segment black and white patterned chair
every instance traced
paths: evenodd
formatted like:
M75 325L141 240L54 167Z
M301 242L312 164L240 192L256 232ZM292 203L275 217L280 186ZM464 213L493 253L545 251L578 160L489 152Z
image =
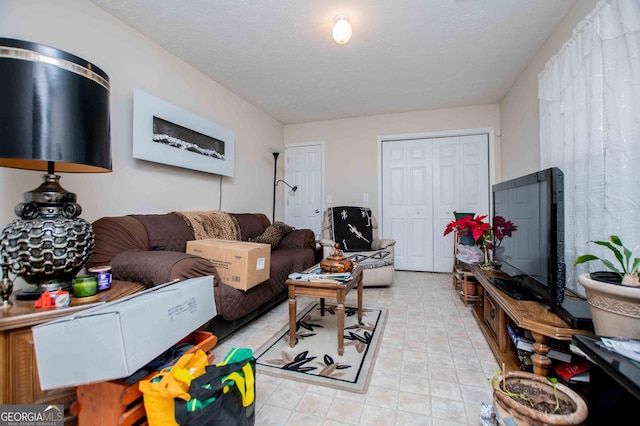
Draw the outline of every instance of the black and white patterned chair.
M394 264L394 253L395 239L379 239L378 224L376 219L369 208L348 206L340 206L327 209L323 214L321 247L323 247L323 259L334 253L336 243L339 243L344 255L352 261L354 265L358 264L364 266L363 279L363 286L388 286L393 284L395 275Z

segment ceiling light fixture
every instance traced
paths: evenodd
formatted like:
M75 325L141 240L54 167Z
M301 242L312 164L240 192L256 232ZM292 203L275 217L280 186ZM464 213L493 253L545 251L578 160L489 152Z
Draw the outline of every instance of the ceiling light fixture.
M335 22L332 33L335 41L340 44L344 44L348 42L352 35L352 30L351 26L349 22L349 16L345 14L340 14L335 16L334 20Z

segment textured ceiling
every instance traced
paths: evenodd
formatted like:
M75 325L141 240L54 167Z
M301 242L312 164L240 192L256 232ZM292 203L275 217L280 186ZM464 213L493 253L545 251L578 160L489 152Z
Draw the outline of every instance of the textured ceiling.
M208 75L232 91L268 113L283 124L499 102L529 61L572 6L576 0L180 0L90 0L100 7ZM335 43L331 36L334 15L348 13L353 30L351 41L343 46Z

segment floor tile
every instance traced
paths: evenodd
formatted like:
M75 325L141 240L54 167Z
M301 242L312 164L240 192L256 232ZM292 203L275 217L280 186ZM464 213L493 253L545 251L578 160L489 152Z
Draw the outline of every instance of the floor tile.
M329 411L333 398L329 396L310 392L306 392L299 401L296 407L296 411L318 416L326 417Z
M410 426L480 425L480 403L491 402L491 390L487 379L495 374L498 365L469 307L465 307L451 285L451 274L445 274L396 271L396 282L390 287L364 289L364 305L388 308L389 314L375 368L367 394L354 393L270 376L258 373L256 379L256 426L275 425L312 425L335 426L343 425ZM213 351L217 360L222 359L232 347L249 347L255 350L288 322L288 305L285 301L217 344ZM309 298L300 298L297 305L300 310L316 300ZM347 300L355 303L355 295L352 291Z

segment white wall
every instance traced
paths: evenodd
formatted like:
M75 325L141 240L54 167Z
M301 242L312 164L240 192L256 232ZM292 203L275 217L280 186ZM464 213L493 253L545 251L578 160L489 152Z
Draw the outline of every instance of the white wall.
M354 118L297 124L284 126L284 145L312 141L325 141L325 203L327 195L332 195L332 206L347 205L366 206L372 208L377 216L379 191L378 184L378 138L382 136L404 134L424 133L484 128L500 129L499 105L494 104L476 106ZM500 150L500 138L496 138L495 147L496 151ZM369 194L369 203L363 201L363 193Z
M597 0L579 0L530 63L499 105L487 105L307 123L283 126L269 116L86 0L1 0L0 5L0 36L27 40L51 45L79 56L100 66L111 78L113 172L105 174L63 174L62 183L66 189L76 193L84 211L82 216L91 221L103 216L133 213L160 213L172 210L217 209L219 201L219 176L132 159L132 92L138 88L235 131L235 178L222 177L222 210L262 212L271 217L272 196L273 157L263 146L323 140L326 145L325 194L332 194L334 204L364 204L361 194L369 194L369 206L376 209L378 204L377 137L392 134L434 132L474 128L494 128L503 134L495 139L497 182L539 169L539 128L537 90L537 76L548 59L556 53L569 38L572 30L595 6ZM0 168L0 223L6 223L15 218L12 207L22 200L22 193L37 187L41 180L38 172ZM276 218L282 218L282 198L279 194ZM277 173L282 176L282 160Z
M273 188L273 156L264 149L264 145L281 145L283 140L283 125L230 91L86 0L1 0L0 5L0 37L15 38L49 45L76 55L96 64L109 75L111 82L111 129L113 172L101 174L63 174L61 182L65 189L76 193L83 210L82 216L90 222L100 217L137 213L162 213L174 210L219 209L220 176L132 159L133 88L137 88L235 131L235 178L223 177L221 210L232 212L263 212L271 219ZM36 188L41 183L40 172L0 168L0 223L5 224L14 219L13 206L22 200L23 192ZM20 143L2 139L1 143ZM279 165L282 174L282 161Z
M499 105L502 124L502 156L501 160L502 180L507 180L540 170L540 158L539 105L537 97L538 83L538 74L543 70L545 65L562 47L570 38L575 27L581 21L595 8L599 0L578 0L544 44L541 49L537 52Z

